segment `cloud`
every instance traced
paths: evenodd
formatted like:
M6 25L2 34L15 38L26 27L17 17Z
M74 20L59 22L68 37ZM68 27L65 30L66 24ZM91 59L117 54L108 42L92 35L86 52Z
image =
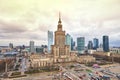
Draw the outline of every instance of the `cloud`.
M117 42L119 42L115 40L120 40L119 36L120 34L120 0L51 0L53 1L43 0L45 1L39 0L14 0L8 1L10 0L0 0L0 39L3 40L9 41L17 40L17 41L15 41L16 45L19 39L20 41L18 42L22 43L22 41L27 43L29 40L33 40L37 41L38 44L47 42L47 31L49 30L53 31L57 30L58 14L59 10L61 13L62 22L63 26L63 30L64 30L72 36L74 37L74 39L75 41L77 37L81 36L85 36L86 40L86 44L88 40L92 40L92 38L96 37L101 40L103 39L101 39L103 35L107 35L110 36L110 40L112 44L112 45Z
M10 41L18 42L16 41L21 42L25 40L26 40L26 44L28 40L29 41L32 40L38 41L42 41L40 42L44 41L43 42L47 40L47 32L45 31L47 31L45 27L45 26L40 27L36 29L29 30L29 28L25 27L25 25L15 23L11 22L4 21L0 20L0 33L1 31L0 38L3 43L3 40L5 40L9 42ZM22 41L19 41L20 40Z
M7 22L0 20L0 32L5 33L21 33L26 31L26 27L24 25L13 23L15 22Z

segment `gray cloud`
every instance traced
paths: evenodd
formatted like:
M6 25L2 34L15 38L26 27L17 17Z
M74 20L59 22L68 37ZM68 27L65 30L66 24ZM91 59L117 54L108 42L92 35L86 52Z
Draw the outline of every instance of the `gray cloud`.
M13 22L7 22L0 20L0 32L5 33L21 33L26 31L27 30L25 26L21 24L17 24Z
M110 37L110 41L112 45L117 43L116 42L120 43L119 42L120 38L120 0L91 0L93 1L87 0L65 0L56 2L56 5L54 2L50 1L50 5L48 4L44 1L41 2L41 0L37 1L31 0L32 1L27 0L23 2L24 1L20 1L20 2L14 0L10 1L5 1L0 1L0 39L4 41L5 40L11 41L12 39L16 40L15 44L19 40L24 43L24 40L22 39L26 39L26 42L30 40L36 40L42 42L43 40L43 42L47 40L47 32L48 30L55 31L57 28L58 16L58 12L61 11L61 15L63 27L63 31L64 30L72 36L73 36L76 41L76 38L80 36L84 36L86 39L86 44L88 40L92 40L93 36L102 40L102 36L105 35L111 36ZM4 4L6 5L1 5Z
M48 25L43 24L39 24L39 27L37 29L38 31L47 32L50 28L50 26Z

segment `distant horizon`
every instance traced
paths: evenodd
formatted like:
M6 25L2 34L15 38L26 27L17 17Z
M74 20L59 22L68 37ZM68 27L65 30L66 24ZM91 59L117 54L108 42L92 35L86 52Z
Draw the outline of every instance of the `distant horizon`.
M35 45L36 46L47 45L48 47L48 43L43 44L45 43L42 44L38 42L37 44L36 41L32 40L31 40L29 41L25 44L23 41L23 43L19 43L15 44L14 42L7 42L6 45L0 45L1 46L9 46L9 43L12 43L14 47L15 46L23 46L21 45L29 46L30 45L30 41L34 41ZM111 45L111 43L109 43L109 47L120 47L118 43L118 45ZM88 43L88 42L87 43L85 39L85 47L87 47ZM99 47L100 45L100 44L104 44L102 43L100 43L101 40L97 38L99 41ZM75 41L75 45L77 48L77 41ZM93 40L88 40L88 41L92 41L93 44ZM85 37L83 36L78 36L81 37ZM73 40L75 40L74 38ZM96 38L96 37L95 36L95 38ZM77 39L77 38L76 37L76 39ZM54 45L54 42L53 43ZM39 44L38 45L38 43L39 43Z
M72 36L75 42L77 37L85 37L85 42L87 46L88 42L88 41L92 40L93 42L93 38L97 38L99 39L99 43L102 43L102 37L103 35L107 35L109 36L109 40L110 46L120 46L120 0L48 0L36 0L38 1L32 0L7 0L4 0L0 1L0 46L4 45L6 46L10 44L8 43L12 43L15 45L29 45L29 41L33 40L34 42L35 40L35 45L39 45L43 44L47 45L47 32L48 30L53 31L53 32L57 30L57 26L59 17L59 11L61 14L61 16L63 28L66 32Z
M12 45L15 47L21 46L25 45L23 46L26 46L28 47L30 45L26 45L22 44L24 45ZM109 48L115 47L120 48L120 46L109 46ZM1 46L0 44L0 47L9 47L9 45L5 45ZM34 45L35 47L40 46L42 45ZM86 45L85 47L87 47ZM44 45L44 44L43 43L43 45ZM47 46L48 46L48 45L47 44ZM76 46L77 48L77 45Z

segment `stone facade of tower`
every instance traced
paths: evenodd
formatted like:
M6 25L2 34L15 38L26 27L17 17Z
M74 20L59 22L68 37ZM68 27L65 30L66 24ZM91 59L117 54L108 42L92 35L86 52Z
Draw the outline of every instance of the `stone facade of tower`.
M52 51L51 51L54 57L54 63L59 62L66 62L70 61L69 57L70 59L70 49L68 45L65 45L65 31L62 30L62 23L61 25L62 22L60 17L59 15L59 19L57 27L57 31L55 31L55 40L53 41L55 41L54 45L51 46L52 48L51 47Z

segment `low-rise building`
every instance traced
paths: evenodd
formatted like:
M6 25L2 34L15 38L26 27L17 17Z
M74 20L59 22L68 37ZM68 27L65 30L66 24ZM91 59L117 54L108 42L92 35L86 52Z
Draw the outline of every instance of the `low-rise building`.
M81 55L83 56L79 56L76 58L76 62L82 63L95 62L95 57L87 55Z
M113 53L120 54L120 48L110 48L110 53Z
M41 67L52 66L53 64L53 59L51 55L39 54L32 54L29 58L30 63L30 67L36 68Z

